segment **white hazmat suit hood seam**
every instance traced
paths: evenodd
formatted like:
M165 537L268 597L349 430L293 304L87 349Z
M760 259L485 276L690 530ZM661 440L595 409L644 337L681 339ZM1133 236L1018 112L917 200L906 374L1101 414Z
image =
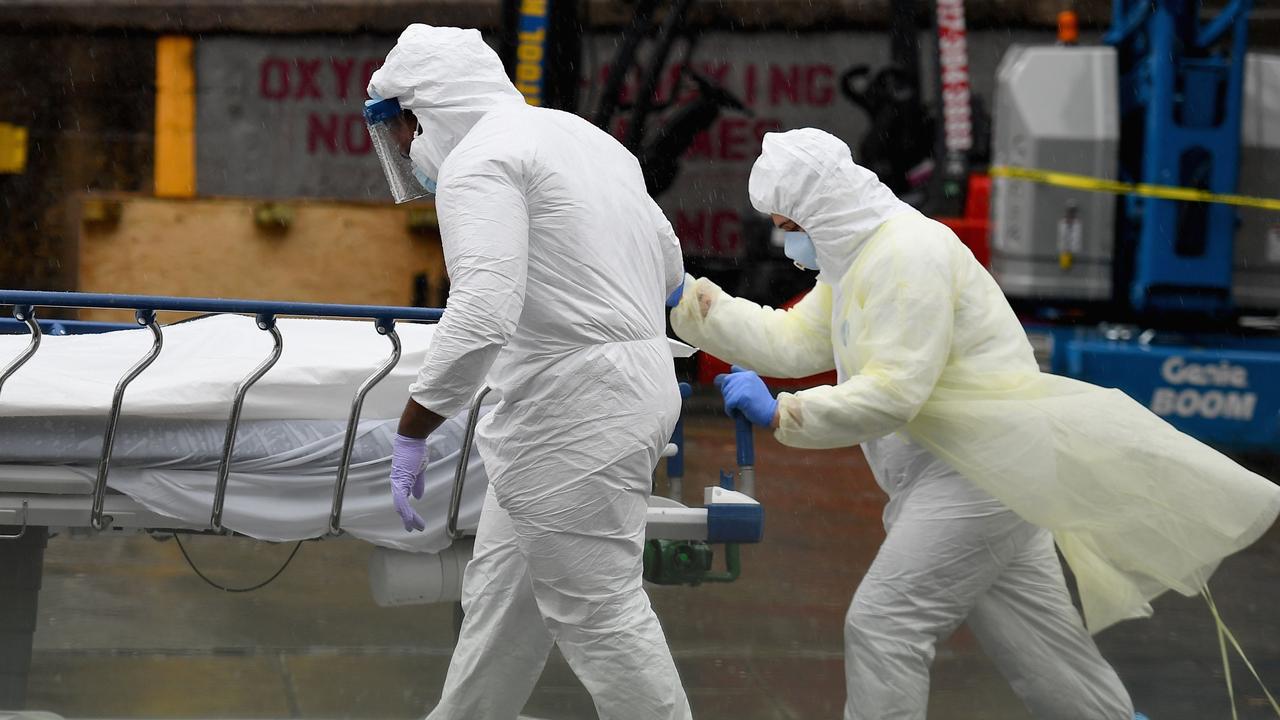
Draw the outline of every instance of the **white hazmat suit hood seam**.
M401 107L412 111L422 126L422 133L411 143L410 156L416 166L433 178L438 178L445 159L483 116L495 108L524 104L524 99L508 78L499 57L484 41L479 30L412 24L403 32L381 68L372 75L368 87L369 96L398 99Z
M820 267L819 280L837 285L851 267L866 241L888 220L898 215L917 212L900 200L870 171L856 164L847 145L831 134L811 127L780 133L767 133L764 138L761 155L753 166L749 182L749 195L755 210L764 213L775 213L793 220L811 237L816 250Z

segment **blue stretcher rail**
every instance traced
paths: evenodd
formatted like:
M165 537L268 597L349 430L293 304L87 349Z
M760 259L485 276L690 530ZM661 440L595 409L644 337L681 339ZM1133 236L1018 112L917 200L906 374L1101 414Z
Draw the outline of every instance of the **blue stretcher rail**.
M43 329L34 309L48 307L134 310L136 323L149 329L153 337L152 349L126 372L115 388L96 477L89 523L97 530L106 530L113 521L103 510L115 434L127 386L156 360L163 348L163 332L155 313L168 311L254 315L259 329L273 336L273 351L239 384L233 400L218 475L210 523L213 530L223 532L223 512L231 461L242 407L248 390L278 362L283 349L283 336L275 320L279 316L372 320L377 333L390 339L393 352L359 387L353 399L335 487L328 531L335 535L341 533L341 512L361 410L367 393L392 371L401 358L402 347L394 324L398 320L434 323L440 321L444 310L431 308L282 302L230 299L84 293L0 290L0 305L13 305L13 318L26 325L32 337L28 347L0 370L0 391L6 381L39 350ZM105 331L108 327L93 327L92 331Z
M0 290L0 305L43 307L86 308L248 314L256 315L343 318L437 322L442 318L443 310L430 308L266 301L230 299L64 292Z

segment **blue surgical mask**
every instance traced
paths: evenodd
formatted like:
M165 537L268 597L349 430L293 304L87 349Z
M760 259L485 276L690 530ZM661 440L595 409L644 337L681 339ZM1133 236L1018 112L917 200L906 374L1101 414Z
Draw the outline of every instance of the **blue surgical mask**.
M436 194L437 188L437 182L415 165L412 171L414 176L423 187L432 195Z
M784 255L793 261L796 266L802 269L815 271L819 269L816 250L810 237L806 232L786 232L784 238Z

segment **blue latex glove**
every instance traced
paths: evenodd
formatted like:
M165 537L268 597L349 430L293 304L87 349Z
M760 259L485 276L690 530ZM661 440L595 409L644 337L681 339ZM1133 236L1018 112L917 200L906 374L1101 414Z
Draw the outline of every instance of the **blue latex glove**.
M681 282L680 284L671 294L666 300L666 307L672 308L679 304L680 300L681 300L684 287L684 282Z
M724 396L726 413L732 415L734 411L740 411L754 424L771 428L778 404L757 373L734 365L730 374L720 374L714 380Z
M411 494L414 499L420 499L424 491L424 474L427 451L427 445L425 439L404 437L398 434L394 437L392 464L390 479L392 490L393 502L406 531L425 530L425 522L408 501Z

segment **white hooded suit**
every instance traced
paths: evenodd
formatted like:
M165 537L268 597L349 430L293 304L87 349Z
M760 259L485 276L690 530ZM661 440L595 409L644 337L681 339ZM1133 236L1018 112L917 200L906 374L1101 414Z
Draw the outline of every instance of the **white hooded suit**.
M602 718L688 718L690 712L665 640L641 583L644 525L652 472L679 416L680 402L663 319L664 300L684 275L679 244L663 214L648 196L637 160L612 138L575 115L527 106L477 31L410 25L370 82L369 94L399 100L422 124L409 152L417 168L438 181L436 205L451 288L446 310L411 398L445 418L459 412L482 385L491 385L499 403L480 425L477 443L492 484L464 581L465 620L440 703L430 717L513 720L529 696L554 641L590 692Z

